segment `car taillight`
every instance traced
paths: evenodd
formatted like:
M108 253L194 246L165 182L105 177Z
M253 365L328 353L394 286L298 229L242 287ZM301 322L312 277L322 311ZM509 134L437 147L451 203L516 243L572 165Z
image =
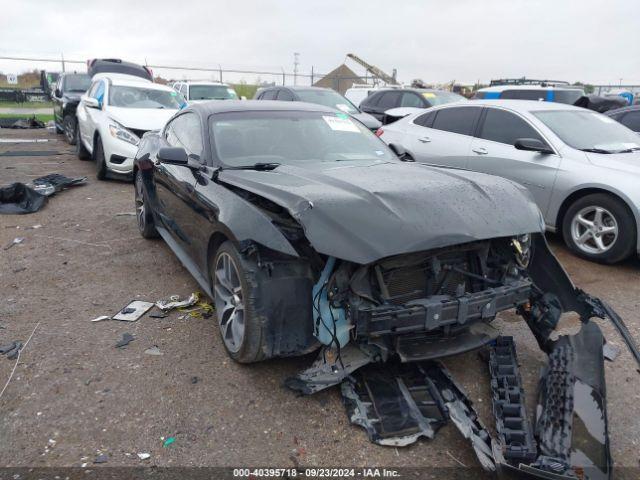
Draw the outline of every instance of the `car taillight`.
M382 135L384 132L385 131L381 128L378 128L375 133L376 136L378 137L382 136Z

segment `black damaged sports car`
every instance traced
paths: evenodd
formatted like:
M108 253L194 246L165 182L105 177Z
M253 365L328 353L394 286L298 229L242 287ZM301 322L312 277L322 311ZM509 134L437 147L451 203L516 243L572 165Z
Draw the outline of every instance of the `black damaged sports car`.
M135 198L139 230L145 238L161 236L214 301L221 337L230 356L240 362L254 362L278 356L300 355L319 349L319 357L309 368L286 382L290 388L308 394L340 383L351 422L364 428L372 441L384 445L407 445L422 436L430 437L450 419L471 442L484 469L545 478L609 478L612 466L607 432L602 333L591 317L611 318L637 359L639 353L621 319L602 301L576 289L546 245L542 216L525 188L503 178L403 161L401 148L386 145L348 115L317 105L283 102L224 101L193 105L175 115L161 132L147 133L142 139L135 162ZM513 339L501 336L492 323L498 312L514 308L525 320L550 362L541 380L538 407L533 421L527 416ZM497 435L495 440L480 422L470 401L437 359L480 348L487 349ZM564 312L577 312L584 323L579 333L552 339L551 334Z

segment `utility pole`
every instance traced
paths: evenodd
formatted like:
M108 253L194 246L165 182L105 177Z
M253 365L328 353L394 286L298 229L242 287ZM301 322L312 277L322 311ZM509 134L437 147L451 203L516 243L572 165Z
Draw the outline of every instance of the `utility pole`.
M299 59L300 53L296 52L294 52L294 85L297 85L297 78L299 63Z
M61 53L61 60L62 68L62 72L65 72L65 66L64 55L65 54Z

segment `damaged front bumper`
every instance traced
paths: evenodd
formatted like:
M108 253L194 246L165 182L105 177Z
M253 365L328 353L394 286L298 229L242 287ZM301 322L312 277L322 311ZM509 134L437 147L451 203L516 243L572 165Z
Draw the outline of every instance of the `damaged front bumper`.
M610 479L612 474L612 460L609 447L603 353L604 338L593 318L609 318L640 365L640 353L624 322L608 304L576 288L551 252L542 236L534 239L534 256L528 269L529 279L492 289L451 298L430 297L399 305L387 305L357 309L350 312L354 323L354 338L367 341L350 343L337 349L325 346L313 366L286 382L289 387L307 394L341 383L342 394L351 422L364 428L371 441L382 445L405 446L422 437L433 438L439 428L450 420L470 442L483 468L508 478L588 479ZM548 363L541 376L535 417L533 422L527 413L514 343L510 337L502 337L489 323L498 312L514 308L524 318L542 349L548 356ZM471 402L442 365L436 359L489 344L489 369L497 437L493 438L479 420ZM578 334L551 338L562 313L576 311L583 321Z

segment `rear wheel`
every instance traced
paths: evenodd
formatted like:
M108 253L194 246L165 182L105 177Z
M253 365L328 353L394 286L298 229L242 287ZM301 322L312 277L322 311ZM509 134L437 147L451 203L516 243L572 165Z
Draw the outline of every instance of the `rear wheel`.
M107 169L103 147L100 137L99 136L96 140L94 148L94 158L96 165L97 170L96 175L97 179L101 180L105 180L107 176Z
M563 222L563 238L570 249L582 257L602 263L612 264L623 260L631 255L635 247L636 239L636 227L632 214L622 201L608 194L592 194L581 198L572 204L566 212Z
M211 276L213 283L215 308L220 334L228 354L235 360L241 363L251 363L263 360L267 358L264 332L266 320L258 318L254 313L255 293L254 282L249 280L253 275L252 270L258 267L240 255L232 242L226 241L220 247L216 253L211 268Z
M81 160L88 160L92 157L88 151L81 140L80 135L80 129L76 127L76 151L77 157Z
M159 235L155 227L153 216L150 205L147 200L146 192L144 188L142 173L138 170L136 173L134 181L135 185L135 200L137 224L142 237L149 239L158 237Z
M77 121L74 115L69 114L64 117L63 122L63 128L65 137L67 141L70 145L75 145L77 136L76 132L77 126Z

